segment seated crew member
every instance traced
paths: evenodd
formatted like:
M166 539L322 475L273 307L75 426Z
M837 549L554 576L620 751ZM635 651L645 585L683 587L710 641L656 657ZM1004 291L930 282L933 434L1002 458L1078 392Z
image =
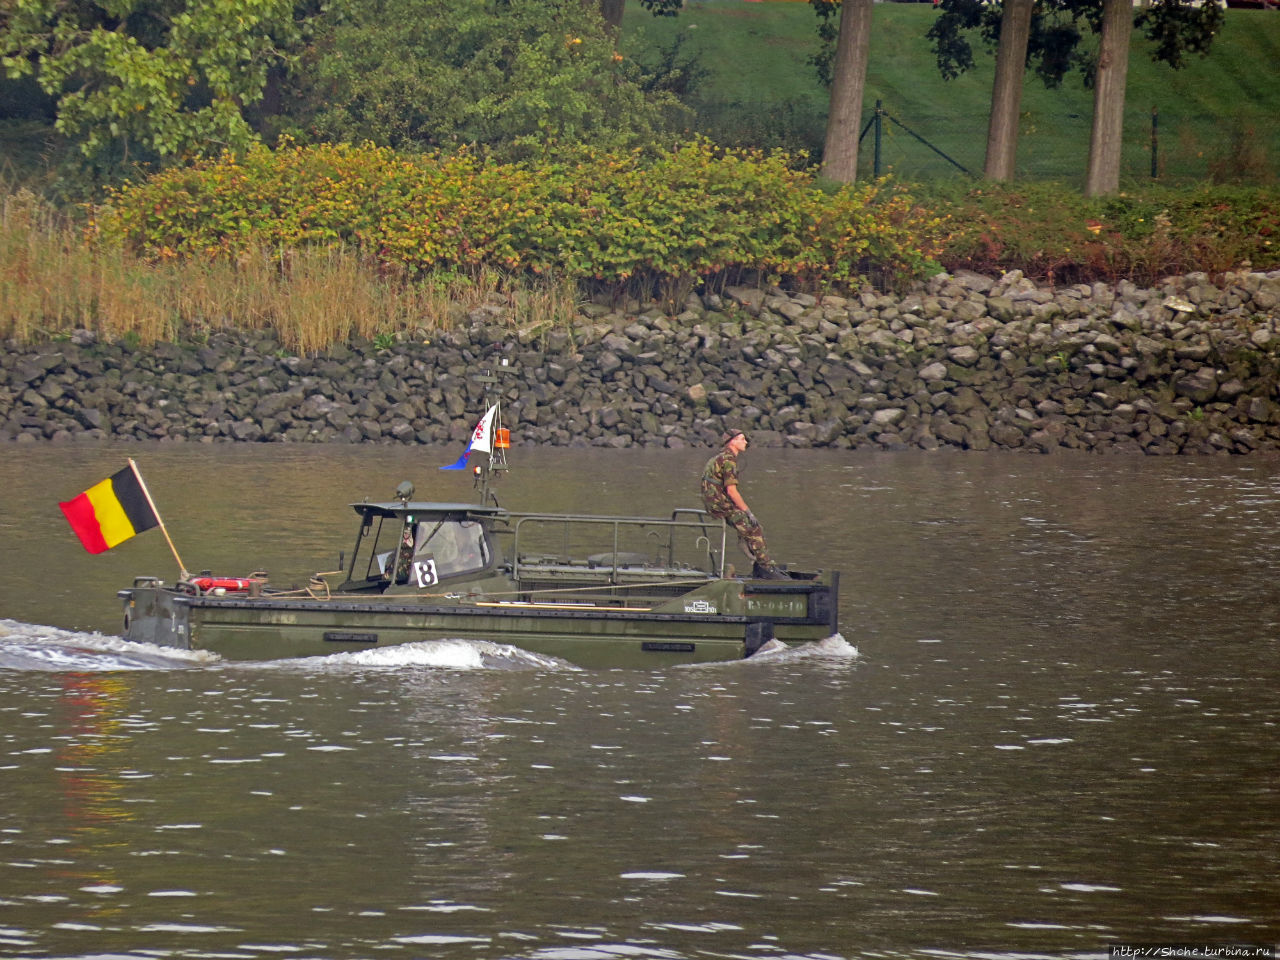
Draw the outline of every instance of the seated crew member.
M737 532L742 549L754 560L753 577L765 579L791 579L788 575L777 567L769 556L761 526L749 509L739 490L739 470L737 458L746 448L749 440L741 430L730 430L725 435L723 449L709 460L702 475L701 488L705 509L713 516L726 520Z
M408 582L411 564L414 553L414 530L412 525L406 525L402 534L401 542L398 548L394 565L394 583L403 584Z

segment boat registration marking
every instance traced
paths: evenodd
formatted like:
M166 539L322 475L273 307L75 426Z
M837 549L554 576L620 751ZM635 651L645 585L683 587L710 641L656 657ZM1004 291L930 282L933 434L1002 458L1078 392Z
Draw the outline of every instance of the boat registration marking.
M808 614L808 604L807 599L804 595L797 597L757 596L750 596L746 598L749 613L767 613L774 616L783 616L797 618L805 618Z

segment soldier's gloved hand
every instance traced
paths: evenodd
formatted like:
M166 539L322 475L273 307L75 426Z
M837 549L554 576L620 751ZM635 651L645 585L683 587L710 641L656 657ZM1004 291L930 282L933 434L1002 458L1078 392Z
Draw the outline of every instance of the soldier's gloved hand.
M753 526L760 526L759 522L751 511L747 511L746 516L749 523Z

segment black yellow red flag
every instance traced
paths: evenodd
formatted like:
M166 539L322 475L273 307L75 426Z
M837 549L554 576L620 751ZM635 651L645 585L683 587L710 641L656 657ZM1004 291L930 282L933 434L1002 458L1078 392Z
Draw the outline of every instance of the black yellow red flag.
M130 461L130 465L90 488L70 501L59 503L60 508L87 551L94 554L105 552L141 532L158 526L160 522L135 465Z

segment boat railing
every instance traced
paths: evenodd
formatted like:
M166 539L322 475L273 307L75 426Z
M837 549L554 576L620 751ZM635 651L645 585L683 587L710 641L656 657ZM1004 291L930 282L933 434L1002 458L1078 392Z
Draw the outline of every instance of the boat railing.
M628 534L637 533L653 542L655 565L675 570L684 559L677 556L678 538L681 533L689 533L683 548L699 555L699 562L692 568L710 576L723 576L725 529L723 521L712 520L704 511L689 508L674 510L671 519L644 517L621 517L555 514L512 514L509 518L513 525L511 550L512 576L520 580L522 566L543 568L547 564L543 544L531 545L530 541L550 535L559 537L561 551L566 558L571 555L571 538L605 531L610 543L608 548L590 556L591 566L601 574L608 573L610 582L616 583L624 569L634 575L637 566L647 562L647 555L638 555L624 540ZM595 537L596 547L605 547L604 537ZM525 556L537 551L538 561L525 560ZM696 519L681 519L685 514Z

